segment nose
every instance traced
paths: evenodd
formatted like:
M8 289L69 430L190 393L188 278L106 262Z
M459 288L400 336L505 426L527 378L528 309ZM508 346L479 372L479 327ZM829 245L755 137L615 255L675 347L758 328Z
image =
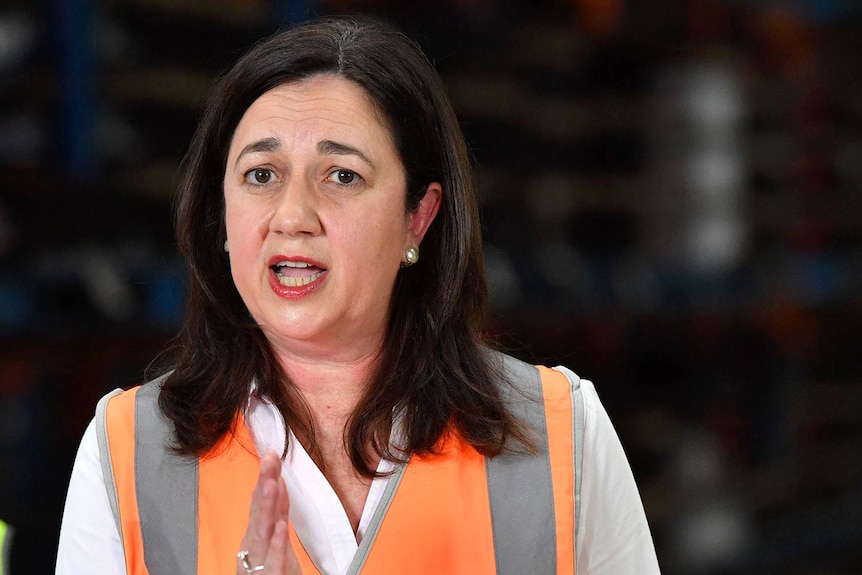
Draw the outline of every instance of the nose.
M321 232L322 227L318 211L319 203L313 186L302 177L292 177L286 182L277 198L277 203L270 222L270 231L281 234L293 236L298 235L317 235Z

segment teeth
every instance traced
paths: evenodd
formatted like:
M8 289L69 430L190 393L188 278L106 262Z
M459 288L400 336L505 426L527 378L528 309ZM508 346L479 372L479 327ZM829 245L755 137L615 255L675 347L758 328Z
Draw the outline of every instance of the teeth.
M278 267L303 268L311 267L311 264L304 262L298 262L282 261L275 265Z
M307 276L299 277L287 277L276 274L279 282L282 286L289 287L301 287L311 283L323 275L323 271Z

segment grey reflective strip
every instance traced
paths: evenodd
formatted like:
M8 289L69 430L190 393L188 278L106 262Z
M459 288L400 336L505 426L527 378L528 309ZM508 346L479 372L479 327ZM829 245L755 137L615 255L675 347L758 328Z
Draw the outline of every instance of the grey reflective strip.
M577 575L577 561L580 556L580 550L578 540L578 534L580 521L582 476L585 423L585 409L580 377L564 366L556 366L555 369L566 375L570 384L570 390L573 413L573 440L575 475L575 489L574 498L575 502L574 519L574 534L576 563L574 571Z
M406 466L405 464L398 464L390 477L389 477L386 487L371 519L362 540L345 575L354 575L359 574L365 563L371 548L387 511L394 497L396 491L403 477Z
M500 386L513 414L533 429L539 454L509 453L486 459L488 485L493 527L497 571L498 575L554 575L556 571L556 541L553 491L548 450L546 422L540 376L537 368L503 355L504 374L515 389L505 385Z
M96 433L101 467L104 482L110 507L112 511L121 543L123 538L119 513L118 499L107 433L106 410L109 399L121 393L122 389L116 389L101 398L97 405L95 419Z
M172 433L173 427L158 408L159 379L141 387L136 395L135 418L135 479L145 562L150 575L193 575L197 572L198 474L197 458L176 455L169 449L174 443Z

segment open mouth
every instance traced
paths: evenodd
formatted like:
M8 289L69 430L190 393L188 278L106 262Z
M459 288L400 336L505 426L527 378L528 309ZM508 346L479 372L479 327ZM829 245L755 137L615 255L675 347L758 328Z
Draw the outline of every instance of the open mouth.
M307 262L281 261L269 267L274 271L278 283L285 287L300 287L308 285L323 276L327 270Z

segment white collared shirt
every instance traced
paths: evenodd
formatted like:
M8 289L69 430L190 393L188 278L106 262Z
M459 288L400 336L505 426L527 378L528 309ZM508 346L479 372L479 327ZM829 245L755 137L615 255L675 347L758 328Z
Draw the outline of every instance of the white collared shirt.
M591 383L581 379L585 408L585 424L580 523L578 530L578 575L654 575L660 572L640 497L630 468L616 433ZM110 507L103 478L95 427L92 421L84 433L72 472L61 529L56 570L57 575L121 575L126 572L122 545ZM307 552L324 575L344 575L385 488L387 478L374 479L363 511L358 534L354 535L345 511L335 492L300 444L294 438L282 469L291 502L290 519ZM247 416L248 424L260 454L271 448L282 453L285 433L283 421L276 408L266 401L250 400ZM378 469L385 472L392 463L383 461Z

